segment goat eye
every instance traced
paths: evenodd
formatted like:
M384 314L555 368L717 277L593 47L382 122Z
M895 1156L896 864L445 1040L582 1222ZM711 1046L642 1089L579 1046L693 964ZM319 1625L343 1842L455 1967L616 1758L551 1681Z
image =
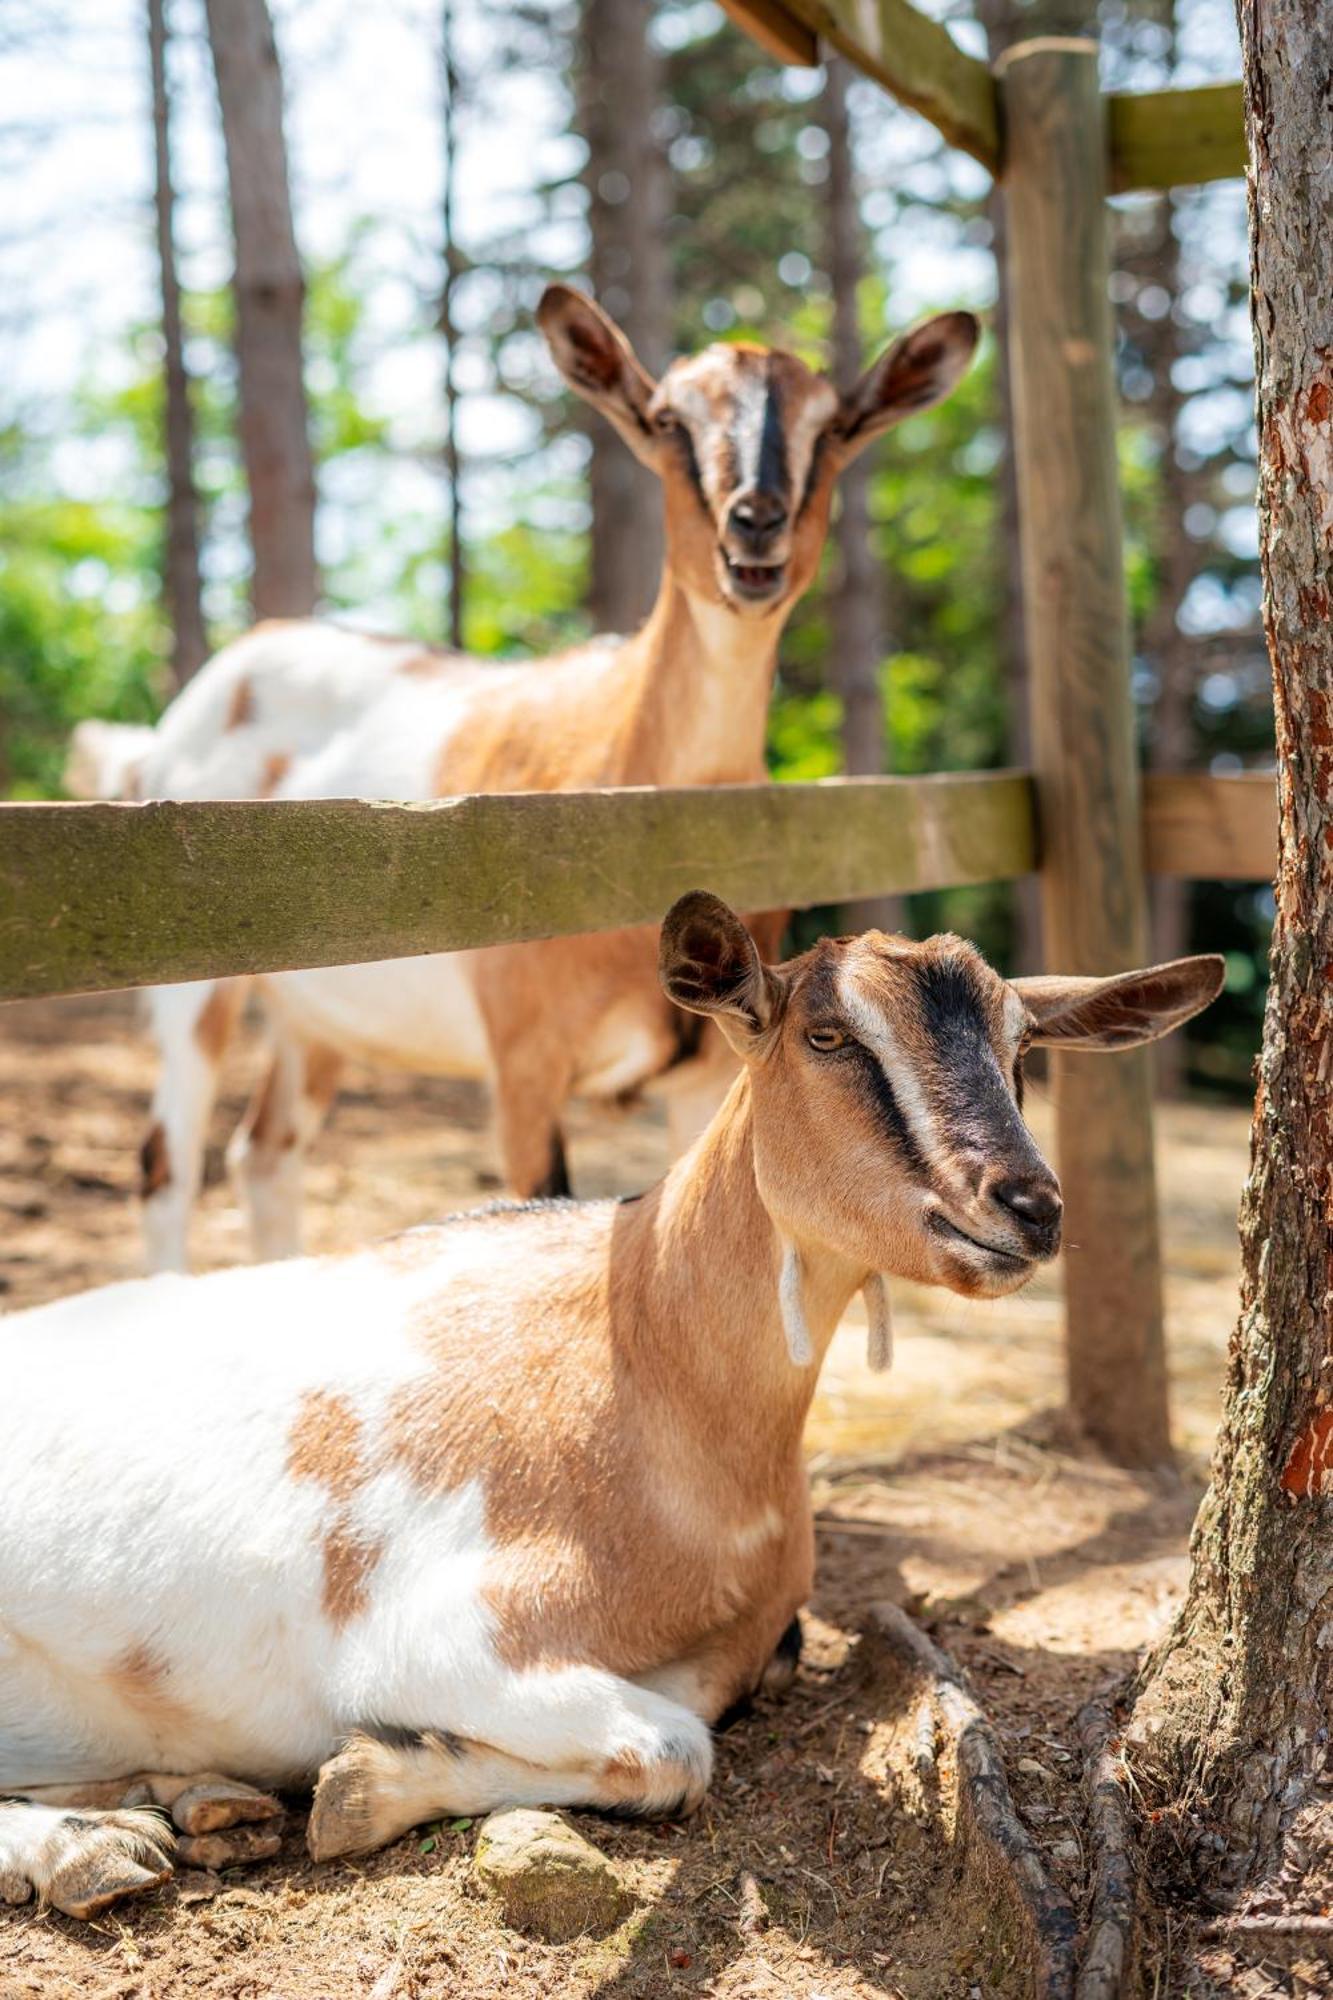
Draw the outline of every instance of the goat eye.
M814 1028L808 1031L807 1040L810 1046L818 1052L833 1052L846 1044L847 1037L842 1030L830 1026Z
M676 415L668 409L656 413L652 420L654 428L660 435L668 435L681 429L680 421Z

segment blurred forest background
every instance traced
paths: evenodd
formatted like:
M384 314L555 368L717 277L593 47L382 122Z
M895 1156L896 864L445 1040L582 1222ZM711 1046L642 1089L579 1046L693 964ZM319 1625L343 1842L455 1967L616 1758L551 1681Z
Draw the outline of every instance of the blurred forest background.
M1005 451L1003 203L980 168L840 63L805 72L774 65L708 0L224 0L8 0L0 12L0 166L10 192L0 254L0 796L56 796L68 730L84 715L149 721L208 652L260 615L312 610L497 655L547 651L596 627L625 628L648 609L659 559L656 487L609 431L564 397L531 320L543 283L559 275L594 289L652 368L709 340L750 336L789 346L846 378L920 312L961 304L982 308L990 330L979 364L949 403L892 435L847 477L822 579L788 627L769 739L775 776L972 769L1025 759L1015 497ZM1259 613L1244 198L1240 182L1115 203L1121 449L1143 754L1152 767L1232 770L1271 759L1271 698ZM1149 88L1235 76L1239 62L1231 0L978 0L933 8L977 54L1035 32L1099 33L1108 88ZM1258 1035L1271 897L1252 886L1156 884L1157 955L1203 946L1229 953L1228 994L1162 1080L1243 1093ZM1000 887L914 900L908 924L962 928L1011 969L1038 954L1030 892Z

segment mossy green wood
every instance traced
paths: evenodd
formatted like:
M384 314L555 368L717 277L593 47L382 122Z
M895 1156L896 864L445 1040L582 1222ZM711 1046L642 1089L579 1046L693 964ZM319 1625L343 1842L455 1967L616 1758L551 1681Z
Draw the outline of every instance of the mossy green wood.
M986 63L963 52L944 26L920 13L908 0L789 0L789 9L903 103L927 117L950 143L965 151L995 172L1000 158L1000 132L996 86Z
M1172 188L1244 175L1247 166L1241 87L1237 82L1148 93L1114 93L1107 100L1110 159L1110 185L1113 192Z
M678 894L705 885L743 909L849 902L870 895L1010 878L1030 871L1035 861L1030 786L1020 773L853 780L794 785L474 796L425 804L318 801L0 806L0 999L74 992L415 955L658 921Z

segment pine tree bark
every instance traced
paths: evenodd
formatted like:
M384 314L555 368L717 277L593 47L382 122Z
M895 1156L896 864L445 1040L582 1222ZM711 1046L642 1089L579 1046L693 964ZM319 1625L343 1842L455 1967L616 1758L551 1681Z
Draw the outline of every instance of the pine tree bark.
M199 506L194 474L194 424L184 352L180 290L174 239L174 190L171 171L170 104L166 70L167 29L164 0L146 0L155 168L154 206L162 302L161 320L164 349L164 433L167 479L166 528L163 561L163 592L172 631L172 676L178 689L203 665L209 650L203 611L199 543Z
M881 776L889 766L884 697L879 677L885 651L885 578L872 550L870 497L873 455L865 453L848 464L840 479L838 512L833 531L838 574L827 599L834 680L842 702L841 740L846 774ZM864 367L857 295L864 269L863 230L858 207L847 101L849 67L841 56L827 55L822 121L829 144L826 207L826 264L832 292L832 359L834 378L843 387L855 382ZM850 906L842 919L850 927L901 931L904 921L903 899L887 895Z
M295 240L283 122L282 78L266 0L205 0L222 121L236 255L235 292L241 447L249 492L253 574L252 597L256 617L305 615L313 610L318 589L314 547L315 488L302 364L303 277Z
M590 233L589 275L594 296L623 328L650 374L664 368L670 347L669 275L666 230L669 191L666 164L655 130L660 64L650 38L652 9L642 0L583 0L578 93L578 122L588 150L584 172ZM589 608L599 629L630 632L641 622L653 603L663 563L662 498L656 481L600 418L588 417L592 524Z
M1326 221L1332 163L1327 105L1333 88L1333 11L1321 0L1244 0L1239 5L1248 140L1252 298L1257 370L1260 534L1267 630L1274 677L1280 818L1277 902L1249 1176L1241 1212L1242 1294L1210 1487L1195 1525L1191 1584L1182 1616L1146 1673L1130 1736L1143 1777L1179 1800L1185 1778L1224 1847L1216 1872L1224 1890L1274 1862L1312 1780L1326 1775L1333 1672L1333 1370L1333 1230L1329 1224L1333 1174L1333 1014L1327 1001L1333 957L1333 476L1333 242Z

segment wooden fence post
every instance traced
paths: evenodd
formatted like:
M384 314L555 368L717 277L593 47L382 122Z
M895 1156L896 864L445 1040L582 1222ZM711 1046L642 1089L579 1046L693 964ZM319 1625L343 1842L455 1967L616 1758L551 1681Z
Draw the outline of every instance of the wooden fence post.
M1108 274L1106 115L1094 42L1051 37L1017 45L998 64L1005 142L1002 178L1008 205L1012 377L1034 765L1038 793L1045 965L1051 971L1102 974L1144 962L1146 937L1144 880L1123 561ZM1170 1454L1148 1051L1110 1056L1052 1056L1058 1160L1066 1201L1066 1335L1070 1403L1083 1429L1121 1463L1159 1462Z

